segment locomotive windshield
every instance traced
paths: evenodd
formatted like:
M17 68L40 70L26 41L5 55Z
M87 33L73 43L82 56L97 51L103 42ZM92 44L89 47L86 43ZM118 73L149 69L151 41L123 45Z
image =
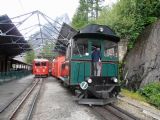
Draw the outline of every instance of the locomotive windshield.
M42 62L41 64L42 66L46 66L46 62Z
M104 41L104 57L118 57L118 50L117 43L110 41Z
M40 62L35 62L35 66L40 66Z
M100 48L101 50L101 41L95 40L91 40L92 44L91 46L92 52L96 49L94 48Z
M85 53L88 53L88 41L85 39L80 39L76 41L74 41L73 46L73 55L85 55Z

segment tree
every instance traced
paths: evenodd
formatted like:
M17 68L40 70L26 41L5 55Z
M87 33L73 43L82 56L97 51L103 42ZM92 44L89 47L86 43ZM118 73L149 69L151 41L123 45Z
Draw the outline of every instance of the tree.
M135 47L134 46L134 45L138 36L146 26L156 21L160 15L160 0L140 0L142 1L136 0L119 0L117 3L110 8L108 7L103 8L102 12L100 12L100 16L99 17L96 21L96 23L104 24L109 26L122 38L128 39L129 41L129 45L128 43L129 48Z
M99 17L99 13L102 9L102 5L105 0L87 0L87 1L89 8L88 8L90 12L88 13L91 14L91 19L97 19Z
M46 42L44 46L43 44L42 52L40 53L41 55L40 56L47 59L52 61L53 59L57 54L57 53L53 51L55 46L54 44L50 42Z
M33 59L34 61L35 55L35 54L33 50L31 51L27 51L25 57L25 62L29 64L32 64Z
M77 29L78 29L82 27L88 23L88 5L86 1L87 0L80 0L79 3L80 4L77 10L76 11L76 12L73 17L72 22L72 26Z
M103 4L104 0L80 0L79 2L79 6L74 15L72 21L72 27L77 28L75 29L79 29L81 28L89 23L93 22L93 20L97 19L99 15L99 13L102 9L102 2Z

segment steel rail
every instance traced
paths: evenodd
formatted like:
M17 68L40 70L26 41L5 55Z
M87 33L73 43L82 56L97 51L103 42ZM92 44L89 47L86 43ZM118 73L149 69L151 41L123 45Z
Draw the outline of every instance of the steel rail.
M18 105L12 113L9 118L9 120L15 119L14 118L19 109L26 100L27 98L37 85L38 84L40 80L38 80L34 85L25 96Z
M120 120L117 116L113 115L110 111L105 109L104 107L100 106L92 106L91 110L93 110L95 114L99 117L101 117L101 119L106 120Z
M139 120L141 119L137 117L118 107L112 104L111 105L101 106L92 106L91 109L97 114L101 117L106 120L114 119L115 120L123 120L121 119L126 120Z
M129 118L135 120L139 120L141 119L137 117L128 112L121 108L120 108L113 104L110 105L108 105L108 106L104 108L110 109L109 110L114 112L115 114L116 115L118 116L119 115L119 117L123 118L124 120L128 120ZM118 113L119 111L119 114L117 114L115 113Z
M36 105L38 98L40 94L41 89L43 84L43 79L42 79L40 88L39 89L36 95L35 96L31 106L31 108L29 112L26 120L31 120L33 113L33 111Z
M32 83L35 81L32 82L23 90L16 96L9 102L8 101L7 105L5 105L1 110L0 108L0 113L2 113L10 104L11 106L11 102L12 104L18 97L24 93L24 91L26 91L28 87L32 86Z

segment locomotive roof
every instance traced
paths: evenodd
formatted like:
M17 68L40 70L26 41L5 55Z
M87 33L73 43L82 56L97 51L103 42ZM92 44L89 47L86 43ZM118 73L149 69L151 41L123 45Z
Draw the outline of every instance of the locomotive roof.
M113 33L113 30L107 26L105 25L92 24L88 25L79 31L73 38L73 39L84 38L97 38L110 40L114 42L119 42L120 38L117 36L116 35L114 31Z
M44 61L49 61L46 59L40 58L42 59L35 59L33 60L39 62Z

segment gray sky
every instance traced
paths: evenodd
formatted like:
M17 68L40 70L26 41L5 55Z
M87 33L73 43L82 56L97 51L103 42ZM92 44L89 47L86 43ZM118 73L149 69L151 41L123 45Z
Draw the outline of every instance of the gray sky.
M11 18L25 13L33 11L38 10L53 18L57 18L55 17L60 16L66 13L68 14L70 19L71 19L77 8L79 3L77 2L80 0L0 0L0 15L6 14ZM105 5L110 4L113 2L117 1L115 0L105 0Z

